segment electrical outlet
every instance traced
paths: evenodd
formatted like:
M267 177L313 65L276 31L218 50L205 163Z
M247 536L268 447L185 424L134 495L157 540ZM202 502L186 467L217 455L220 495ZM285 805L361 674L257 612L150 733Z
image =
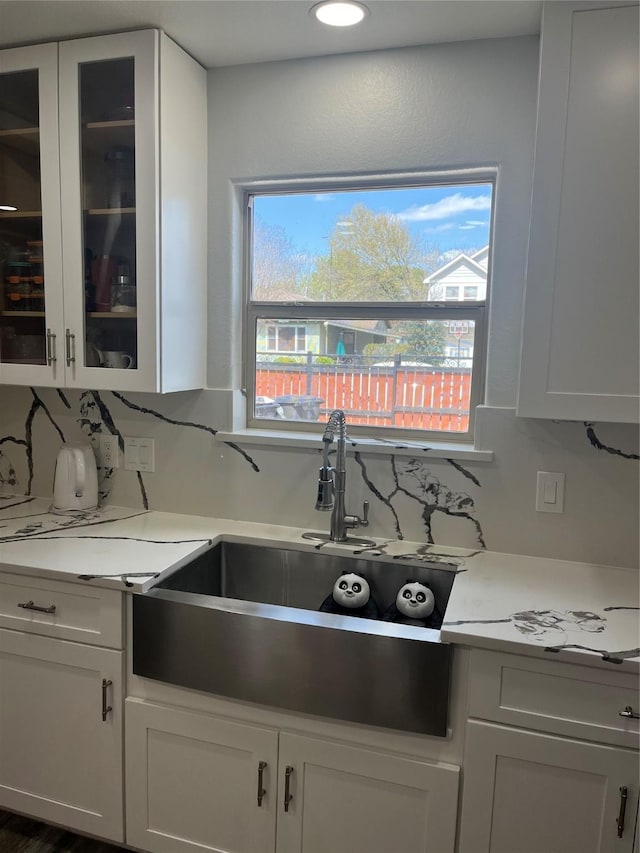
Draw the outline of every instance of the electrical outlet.
M100 462L100 467L110 469L119 468L119 456L118 437L110 434L101 434L99 438Z

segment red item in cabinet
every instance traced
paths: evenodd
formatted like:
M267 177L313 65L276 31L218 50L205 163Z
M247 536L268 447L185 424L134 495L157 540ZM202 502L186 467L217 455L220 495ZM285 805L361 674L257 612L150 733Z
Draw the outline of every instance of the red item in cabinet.
M117 259L111 256L103 255L102 257L96 258L92 261L92 281L95 287L95 296L96 310L100 312L111 312L111 284L117 274Z

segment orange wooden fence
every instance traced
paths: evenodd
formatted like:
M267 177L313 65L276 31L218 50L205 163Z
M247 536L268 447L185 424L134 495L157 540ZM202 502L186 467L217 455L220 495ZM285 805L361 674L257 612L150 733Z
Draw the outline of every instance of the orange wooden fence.
M258 363L256 370L256 395L294 404L298 400L308 403L306 411L318 411L318 420L324 421L328 412L337 408L345 410L350 423L449 431L467 431L469 420L471 369L423 366L395 365L387 367L342 364L284 365L276 363Z

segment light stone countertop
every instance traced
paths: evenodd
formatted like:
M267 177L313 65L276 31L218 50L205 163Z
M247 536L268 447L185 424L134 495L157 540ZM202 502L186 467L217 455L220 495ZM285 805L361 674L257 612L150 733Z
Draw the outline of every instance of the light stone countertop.
M492 552L482 552L467 561L468 569L456 577L441 630L441 639L454 643L522 654L541 654L579 663L604 663L610 667L640 672L640 611L639 574L637 570Z
M639 574L634 570L396 540L377 540L377 548L359 549L344 545L323 545L321 550L333 553L355 553L374 560L402 560L409 565L426 564L457 572L440 635L447 642L524 654L534 654L636 672L640 671L639 608ZM292 527L108 506L76 516L50 514L48 499L0 495L0 571L42 576L141 593L222 538L268 545L294 546L312 552L319 546L300 537L305 530Z

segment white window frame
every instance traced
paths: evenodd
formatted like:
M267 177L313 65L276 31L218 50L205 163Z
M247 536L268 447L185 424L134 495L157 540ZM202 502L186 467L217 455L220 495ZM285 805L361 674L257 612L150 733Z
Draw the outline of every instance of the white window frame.
M265 350L258 351L269 355L278 354L286 355L297 354L306 354L306 331L304 325L292 325L288 327L294 330L295 345L294 349L290 350L281 349L279 345L280 343L280 336L279 332L283 327L274 323L272 328L275 328L276 348L270 348L268 344L268 338L269 334L267 329L267 337L266 335L267 346ZM299 335L298 332L302 328L304 341L301 349L297 349Z
M258 320L281 319L304 322L309 320L352 319L468 320L474 322L474 339L468 432L422 430L349 424L349 435L389 440L473 443L476 410L484 398L484 384L486 368L487 328L494 233L497 177L497 169L473 168L462 171L431 173L416 173L376 176L351 177L347 180L317 178L243 182L238 188L243 193L244 224L243 393L246 399L246 424L248 429L317 434L318 423L293 420L256 418L254 414L256 360L256 325ZM307 194L336 191L371 189L398 189L411 186L468 185L473 183L492 184L489 247L486 294L484 300L435 300L399 303L357 302L330 303L324 302L258 302L251 299L253 197L260 195Z

